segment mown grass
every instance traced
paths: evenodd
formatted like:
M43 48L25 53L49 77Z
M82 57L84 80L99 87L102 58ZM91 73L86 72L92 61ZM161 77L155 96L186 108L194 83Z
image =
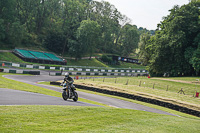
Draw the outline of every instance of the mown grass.
M67 59L67 65L70 66L86 66L101 67L108 67L108 66L101 62L96 59L84 59L80 60L79 58L79 60Z
M145 132L152 132L156 133L167 132L186 133L193 132L199 132L199 127L200 119L196 118L194 119L157 114L148 112L140 111L125 109L105 108L89 107L50 106L0 106L0 131L3 132L93 132L109 132L107 133L116 132L120 133L123 132L134 132L138 133Z
M12 53L8 52L0 52L0 60L3 61L15 62L20 63L25 63L25 62L16 56Z
M101 88L106 88L112 90L119 91L132 94L140 95L146 97L162 100L176 104L181 104L181 106L184 102L184 106L191 108L192 105L195 109L196 109L200 110L199 98L197 98L193 97L195 93L196 89L199 93L200 92L200 88L199 84L196 88L196 84L182 83L171 81L162 80L156 79L149 79L145 77L123 77L119 78L98 78L93 79L77 80L76 83L81 84L92 85ZM183 94L178 93L181 89L182 88L183 88L185 95Z
M24 91L30 92L43 94L51 96L58 97L62 98L62 94L59 92L51 90L36 86L25 83L24 83L17 81L9 79L2 77L2 75L10 75L12 74L1 73L0 71L0 88L5 88ZM102 104L94 101L86 100L88 99L79 98L79 101L85 102L98 105L102 106L106 106L108 105Z

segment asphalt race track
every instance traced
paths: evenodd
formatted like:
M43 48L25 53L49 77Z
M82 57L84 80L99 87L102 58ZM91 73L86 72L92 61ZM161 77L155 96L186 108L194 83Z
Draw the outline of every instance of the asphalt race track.
M46 95L35 93L27 92L23 91L15 90L0 88L0 105L61 105L78 106L96 106L98 105L93 105L88 103L84 103L79 101L78 102L68 101L64 101L63 99L56 97Z
M79 102L74 102L70 100L65 101L61 98L54 97L41 94L37 94L28 92L19 91L8 89L0 89L0 105L62 105L83 106L96 106L91 104L85 103L78 101ZM109 97L92 94L87 93L79 91L78 90L78 94L80 98L82 98L90 100L109 105L109 106L117 108L121 108L139 110L145 111L162 114L177 116L172 114L159 110L145 106L126 101ZM38 82L47 81L54 81L61 80L65 77L61 76L50 76L45 72L44 71L40 73L44 75L41 75L37 76L17 75L5 75L4 77L33 85L38 86L56 91L61 92L62 92L62 88L53 86L47 85L38 84Z

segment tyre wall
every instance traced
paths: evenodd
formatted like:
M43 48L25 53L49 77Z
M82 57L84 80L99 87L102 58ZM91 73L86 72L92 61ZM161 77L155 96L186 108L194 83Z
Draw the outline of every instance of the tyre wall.
M129 94L121 92L114 91L103 89L92 87L91 87L80 85L75 84L76 88L92 91L101 93L106 94L122 97L134 100L136 100L148 103L157 105L171 109L181 112L185 113L199 117L200 117L200 111L198 111L185 107L178 105L177 105L170 103L154 99L144 97L131 94ZM55 85L60 85L60 82L50 82L50 84Z

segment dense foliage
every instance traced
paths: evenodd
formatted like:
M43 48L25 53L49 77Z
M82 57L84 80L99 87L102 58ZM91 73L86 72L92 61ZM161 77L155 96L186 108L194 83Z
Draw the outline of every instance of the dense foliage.
M151 36L148 34L142 34L139 45L140 49L140 57L142 62L146 65L148 65L148 69L152 76L153 75L162 76L165 72L168 76L168 74L172 76L185 75L200 75L200 0L192 0L189 4L181 6L175 6L170 10L170 14L166 17L164 19L158 26L155 36Z
M92 56L93 52L113 53L125 56L127 56L137 47L140 33L148 31L140 27L139 29L135 26L129 24L130 20L125 16L120 13L114 6L109 3L104 1L100 2L89 0L1 0L0 5L0 46L9 48L22 47L40 48L44 47L54 52L58 53L62 55L67 53L67 54L77 58L81 58L81 56L87 55Z

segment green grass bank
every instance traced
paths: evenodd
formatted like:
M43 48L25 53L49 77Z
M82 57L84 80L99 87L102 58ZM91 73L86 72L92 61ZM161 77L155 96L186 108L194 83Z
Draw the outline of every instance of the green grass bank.
M140 65L130 63L126 63L120 62L120 65L107 65L104 63L98 60L93 58L94 59L81 59L77 60L71 59L67 59L67 66L78 66L95 67L103 67L120 68L128 68L141 69L145 69L145 67ZM6 61L16 63L21 63L32 64L36 64L38 63L25 62L13 54L14 53L8 52L0 52L0 60L2 61ZM61 65L46 64L42 64L40 65L53 66L59 66Z
M95 132L102 133L106 132L110 133L117 132L115 133L128 132L133 132L137 133L146 132L162 133L169 132L184 133L195 132L199 132L199 125L200 119L195 119L181 117L177 117L146 112L126 109L107 108L85 107L58 106L57 106L0 106L0 119L1 117L0 126L0 131L3 132L91 132L91 133Z

